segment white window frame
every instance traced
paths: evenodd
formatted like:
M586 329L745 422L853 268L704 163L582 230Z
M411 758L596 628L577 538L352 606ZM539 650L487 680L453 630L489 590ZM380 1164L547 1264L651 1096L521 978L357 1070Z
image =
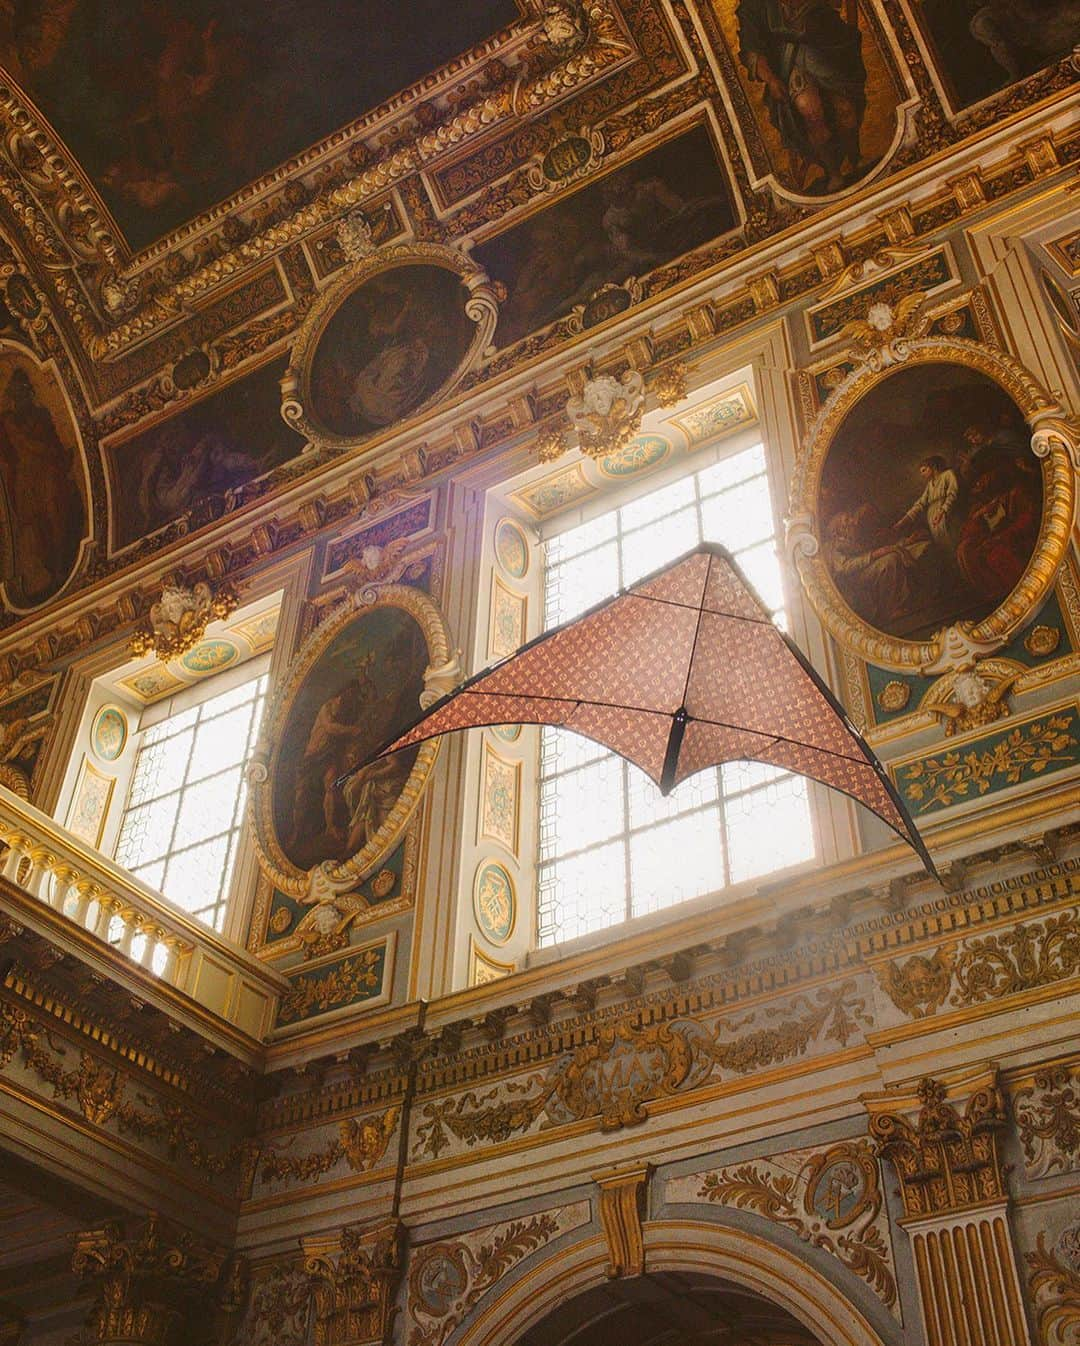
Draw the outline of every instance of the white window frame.
M820 863L820 845L810 782L793 773L778 774L777 781L805 803L811 853L789 864L772 868L636 912L631 867L632 839L652 829L653 821L634 821L631 806L632 793L640 787L635 770L616 758L609 769L619 772L622 797L622 828L603 840L586 842L579 849L566 852L567 859L609 847L621 849L625 877L622 914L591 928L557 938L544 921L544 872L551 867L543 852L545 825L545 796L548 784L566 772L546 772L544 757L550 750L552 730L541 730L536 764L538 831L535 862L534 918L536 922L535 953L539 955L620 935L647 922L666 919L760 884ZM772 540L778 552L781 544L777 523L775 470L761 428L714 445L710 453L681 456L673 470L647 478L636 491L606 492L587 509L560 514L544 531L545 542L691 478L695 481L692 499L696 526L703 527L703 501L700 478L703 471L757 447L761 458L761 471L736 479L731 486L707 493L704 504L763 476L768 496ZM717 791L679 814L684 820L706 812L717 816L722 836L718 851L727 877L732 863L728 816L744 798L764 788L758 778L764 769L733 764L717 776ZM615 528L619 541L619 589L634 577L622 573L622 542L628 531L617 518ZM790 596L784 592L781 564L780 592L772 595L776 611L785 610ZM738 790L722 785L724 775L731 781L740 771L749 778ZM764 544L756 540L734 551L753 552ZM584 755L595 759L599 754L586 748ZM685 550L696 540L688 537ZM540 584L546 591L546 573ZM693 794L692 782L684 793Z
M251 755L270 693L269 674L272 652L267 651L145 708L133 738L131 759L114 838L110 850L116 862L136 875L137 869L128 865L120 856L125 820L133 807L132 796L137 778L139 760L148 731L239 687L263 678L268 679L261 695L261 705L250 730L243 760ZM215 901L204 908L163 892L165 899L193 918L220 932L227 930L234 904L242 854L247 807L245 799L226 832L230 839L227 880ZM171 849L180 813L178 809L168 850L163 854L166 861L190 847ZM183 782L177 788L181 796L192 786L187 780L190 762L185 767ZM162 891L156 882L143 878L155 891Z

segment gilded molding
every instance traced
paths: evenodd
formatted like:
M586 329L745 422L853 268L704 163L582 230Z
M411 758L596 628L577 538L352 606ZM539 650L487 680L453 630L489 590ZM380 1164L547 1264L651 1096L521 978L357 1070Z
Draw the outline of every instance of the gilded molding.
M648 1164L641 1168L608 1170L592 1175L598 1189L599 1215L607 1244L609 1256L607 1274L610 1279L644 1275L646 1258L642 1222L652 1166Z

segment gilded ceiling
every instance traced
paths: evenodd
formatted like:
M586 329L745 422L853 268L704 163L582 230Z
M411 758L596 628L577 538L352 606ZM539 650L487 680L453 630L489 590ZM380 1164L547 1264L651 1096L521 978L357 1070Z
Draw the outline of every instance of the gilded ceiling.
M541 383L517 412L491 401L392 469L379 448L435 408L446 409L700 279L741 267L739 285L652 334L641 372L814 290L883 248L908 244L1072 161L1076 132L1055 132L1037 148L1000 142L995 162L929 198L921 214L896 212L853 244L789 250L748 280L745 265L790 230L854 218L851 209L945 152L984 143L986 132L1066 102L1075 84L1078 0L469 0L453 5L366 0L117 4L115 0L18 0L0 8L0 342L0 623L9 628L227 518L239 522L296 480L325 473L343 456L366 462L336 508L354 510L389 485L422 479L534 422L539 432L572 385ZM225 571L272 552L305 526L282 517L219 560Z

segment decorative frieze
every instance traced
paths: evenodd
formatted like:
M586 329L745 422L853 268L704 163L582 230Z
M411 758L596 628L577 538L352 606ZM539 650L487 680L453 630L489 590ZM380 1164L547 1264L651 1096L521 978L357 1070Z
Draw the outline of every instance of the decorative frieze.
M1019 922L988 934L938 948L931 954L918 954L876 965L875 974L882 991L901 1013L915 1019L931 1016L946 1006L964 1008L985 1004L1080 976L1080 908L1071 908L1039 921Z
M594 1118L601 1130L614 1130L646 1121L650 1101L692 1092L716 1077L743 1075L802 1057L814 1048L846 1047L871 1022L854 982L846 982L769 1009L752 1028L725 1017L708 1024L694 1018L674 1017L666 1021L641 1023L636 1014L597 1026L585 1044L529 1080L503 1079L484 1092L473 1090L422 1104L413 1133L411 1159L439 1158L447 1148L459 1152L485 1141L497 1143L542 1124L548 1127Z

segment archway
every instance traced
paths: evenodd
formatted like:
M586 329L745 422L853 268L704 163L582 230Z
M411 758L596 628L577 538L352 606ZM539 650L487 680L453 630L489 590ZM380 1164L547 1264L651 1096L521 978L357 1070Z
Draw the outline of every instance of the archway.
M883 1340L860 1311L825 1277L792 1252L746 1231L728 1226L685 1220L659 1220L645 1224L646 1279L658 1280L660 1295L681 1285L694 1290L704 1311L726 1307L730 1319L737 1309L754 1314L763 1326L792 1331L790 1346L884 1346ZM540 1260L501 1294L485 1301L456 1337L455 1346L557 1346L543 1334L542 1326L550 1317L557 1333L559 1320L552 1317L579 1296L611 1284L607 1276L608 1252L605 1239L597 1235L571 1244ZM688 1341L697 1346L725 1346L724 1335L704 1336L640 1338L641 1346L681 1346ZM583 1300L583 1310L601 1321L605 1300ZM568 1346L599 1346L606 1338L569 1337ZM783 1336L761 1346L789 1346ZM632 1298L634 1283L629 1280L621 1290ZM607 1341L624 1341L621 1333L608 1332ZM630 1317L608 1322L621 1327ZM722 1317L715 1326L718 1334L724 1326ZM742 1338L728 1336L732 1346ZM628 1337L627 1346L640 1344ZM576 1326L589 1326L583 1318Z
M784 1309L754 1292L701 1272L662 1271L648 1276L615 1280L588 1289L561 1304L519 1336L516 1346L640 1346L822 1346L819 1338Z

